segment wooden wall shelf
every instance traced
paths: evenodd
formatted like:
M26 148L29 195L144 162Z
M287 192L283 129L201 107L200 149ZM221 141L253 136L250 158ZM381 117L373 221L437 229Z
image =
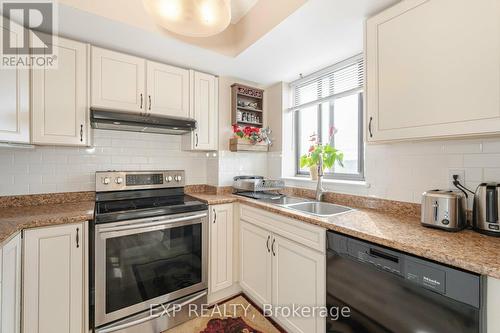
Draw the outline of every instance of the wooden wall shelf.
M230 141L230 151L234 152L243 151L263 152L267 152L269 148L269 147L266 143L262 142L254 144L251 143L247 140L235 138L231 138Z
M264 101L264 90L235 83L231 86L232 92L232 105L231 103L232 124L237 124L241 126L250 126L259 128L263 128L264 109L263 111Z

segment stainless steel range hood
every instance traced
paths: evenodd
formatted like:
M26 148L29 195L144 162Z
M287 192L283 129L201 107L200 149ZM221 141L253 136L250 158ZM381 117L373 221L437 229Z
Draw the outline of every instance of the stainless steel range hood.
M90 108L91 113L90 118L92 128L97 129L128 131L151 133L170 134L174 134L178 135L187 133L193 131L197 126L196 120L188 118L177 117L146 114L139 114L122 111L109 110L97 108Z

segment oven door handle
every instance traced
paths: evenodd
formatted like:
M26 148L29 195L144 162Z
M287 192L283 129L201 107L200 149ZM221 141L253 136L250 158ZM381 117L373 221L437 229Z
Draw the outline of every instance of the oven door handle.
M191 303L207 295L207 291L203 291L203 292L196 295L176 305L176 307L171 307L157 314L152 314L149 316L130 322L106 328L96 330L96 333L109 333L135 326L148 321L153 320L159 317L164 314L172 311L176 308L182 308Z
M166 225L193 220L199 219L207 216L207 213L203 213L201 214L192 215L171 219L153 219L149 222L138 223L134 224L130 224L119 226L111 226L109 227L103 226L98 229L99 234L136 229L143 229L146 231L149 229L156 229L156 227Z

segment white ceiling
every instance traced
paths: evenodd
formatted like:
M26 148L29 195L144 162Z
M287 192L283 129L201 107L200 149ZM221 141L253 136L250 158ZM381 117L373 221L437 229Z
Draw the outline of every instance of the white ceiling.
M236 24L257 2L259 0L231 0L231 15L232 13L231 22L232 24Z
M363 21L367 17L398 1L394 0L310 0L263 37L235 58L229 57L185 43L170 37L149 32L60 4L59 9L59 31L61 35L89 42L97 45L180 66L204 71L224 76L231 76L266 85L281 81L289 82L297 79L300 73L305 75L361 52L363 47ZM255 0L243 0L248 7Z

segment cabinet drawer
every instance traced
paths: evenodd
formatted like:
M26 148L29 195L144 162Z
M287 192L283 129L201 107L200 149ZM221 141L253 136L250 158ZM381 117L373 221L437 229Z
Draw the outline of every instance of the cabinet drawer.
M257 208L251 207L241 204L240 207L240 219L253 224L301 244L321 252L321 253L325 253L325 229L320 227L265 211Z

